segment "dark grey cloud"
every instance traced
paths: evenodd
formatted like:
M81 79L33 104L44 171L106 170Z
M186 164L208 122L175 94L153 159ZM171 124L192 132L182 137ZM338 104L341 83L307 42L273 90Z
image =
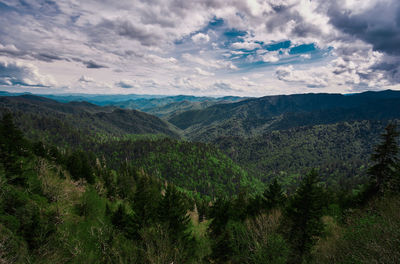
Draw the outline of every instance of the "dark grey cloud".
M83 64L85 64L87 68L96 69L104 68L108 68L107 66L97 63L92 60L88 60L90 61L84 61Z
M373 71L377 71L384 72L385 74L386 79L390 81L392 83L400 83L400 58L392 58L392 61L388 60L386 63L385 61L374 65L372 68Z
M117 81L116 85L121 88L128 89L135 88L135 86L131 81L123 80L122 80L118 82Z
M288 22L294 21L295 25L291 31L291 34L295 37L301 37L301 38L313 36L318 36L322 35L321 30L317 25L307 22L304 16L296 9L297 5L287 5L281 4L277 5L272 3L271 6L275 12L273 15L273 19L268 20L265 25L267 30L271 32L276 30L280 31L284 31L287 26Z
M343 32L348 34L352 38L360 39L372 45L374 50L394 55L400 55L400 2L394 0L392 1L378 2L371 8L361 13L357 13L341 8L339 2L333 1L327 13L330 19L330 23Z
M109 38L112 37L112 33L125 37L139 41L143 46L151 46L159 44L161 37L153 31L148 30L142 25L136 25L132 22L128 20L120 19L113 20L105 19L97 25L94 34L96 34L95 38L100 37L104 38L106 34ZM102 36L97 35L100 33Z
M67 60L67 59L57 55L48 53L33 53L31 56L39 60L47 62L51 62L61 60Z

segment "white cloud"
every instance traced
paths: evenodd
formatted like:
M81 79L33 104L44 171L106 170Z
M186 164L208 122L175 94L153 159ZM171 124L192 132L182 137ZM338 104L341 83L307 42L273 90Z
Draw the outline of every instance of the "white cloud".
M200 75L207 76L214 76L215 74L211 72L206 71L198 67L195 68L196 72Z
M261 55L261 58L263 62L269 62L271 63L279 61L279 59L278 52L268 52L268 53Z
M199 43L205 43L209 42L210 38L207 34L200 33L196 33L198 34L193 35L191 39L194 41L192 42Z
M93 79L93 78L82 75L79 79L78 81L84 83L92 83L96 81Z
M135 91L162 93L205 93L209 87L228 93L262 94L276 92L274 85L281 85L283 93L316 87L338 91L364 89L383 89L393 87L400 83L400 50L398 46L400 26L395 23L400 5L398 1L388 0L357 1L353 0L326 1L292 0L241 1L237 0L185 1L141 1L137 0L127 1L96 0L78 1L66 0L53 2L41 0L30 0L22 4L18 1L1 1L19 12L3 10L0 19L0 56L7 58L7 67L3 62L0 66L8 69L8 74L0 77L3 86L16 84L28 87L32 85L66 87L101 92L127 92L129 86L135 87ZM326 55L290 54L288 49L276 51L265 50L265 45L291 40L291 46L314 43L318 49L325 49ZM216 19L223 19L222 25L213 27L208 23ZM229 37L228 30L241 32L240 36ZM257 75L261 76L244 81L240 77ZM276 68L278 62L285 67Z
M39 70L35 65L21 61L14 61L4 58L0 58L0 82L4 85L34 86L49 86L57 84L51 75L47 75L41 74Z
M301 54L300 57L304 59L310 59L311 57L311 55L309 54Z
M137 88L137 83L134 81L128 80L124 79L126 80L122 80L116 83L116 87L117 85L118 87L126 89Z
M237 69L237 68L232 62L228 61L221 60L207 59L203 59L202 57L196 56L193 55L188 53L181 54L183 59L189 62L195 63L206 67L208 68L223 69L223 68L233 70Z
M231 47L235 49L236 49L253 50L257 48L261 48L260 44L252 42L236 42L232 44Z

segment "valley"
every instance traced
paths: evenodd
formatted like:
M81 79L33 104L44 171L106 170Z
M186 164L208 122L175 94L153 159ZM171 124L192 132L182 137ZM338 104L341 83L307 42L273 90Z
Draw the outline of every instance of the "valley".
M29 94L6 94L0 98L1 132L0 260L12 260L20 264L27 260L39 263L42 257L48 263L65 258L65 263L80 263L91 256L93 263L165 263L171 261L182 263L257 263L264 260L263 254L267 254L273 263L297 263L297 258L312 259L313 263L337 263L328 261L331 253L343 260L360 259L357 254L367 255L376 252L365 248L368 242L353 233L353 228L361 229L367 236L374 237L373 228L362 227L362 221L370 221L370 207L380 212L370 224L379 229L397 228L400 221L383 204L398 210L398 144L396 130L400 123L400 92L387 91L348 95L330 94L304 94L255 98L224 97L216 98L187 96L159 97L132 95L132 99L124 101L122 96L41 96ZM299 220L309 229L311 233L297 233ZM309 248L296 249L305 236L309 238ZM66 240L86 245L80 252ZM390 164L383 163L379 155L389 155ZM331 229L340 228L334 235L321 235ZM267 240L257 236L257 232L268 232ZM388 234L389 240L397 239L399 232ZM356 248L349 246L356 240L363 244ZM388 250L395 251L392 245L382 245ZM255 252L251 249L256 245L261 246Z

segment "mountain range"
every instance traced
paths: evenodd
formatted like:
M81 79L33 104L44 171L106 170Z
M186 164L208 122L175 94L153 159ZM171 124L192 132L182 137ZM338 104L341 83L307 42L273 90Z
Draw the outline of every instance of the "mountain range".
M244 99L236 97L214 98L189 96L155 97L146 96L127 100L119 96L86 95L67 97L52 96L58 100L28 94L0 97L0 110L12 112L18 125L25 131L28 137L35 140L45 140L61 145L78 145L86 147L93 145L93 141L104 142L115 139L139 138L152 140L166 137L210 144L218 148L246 171L253 178L263 182L269 182L272 178L279 177L286 187L294 186L301 173L313 168L320 168L327 182L331 184L347 183L350 187L362 181L374 145L378 143L380 133L388 122L400 119L400 92L388 90L380 92L368 92L350 95L332 94L306 94L271 96ZM91 102L81 101L61 102L78 98L82 99L97 98ZM226 159L219 154L209 154L215 156ZM190 184L185 183L185 187L190 189ZM110 98L115 101L110 106ZM158 151L169 153L166 149ZM170 180L174 177L165 175ZM137 110L129 109L136 106ZM147 158L141 156L142 161Z

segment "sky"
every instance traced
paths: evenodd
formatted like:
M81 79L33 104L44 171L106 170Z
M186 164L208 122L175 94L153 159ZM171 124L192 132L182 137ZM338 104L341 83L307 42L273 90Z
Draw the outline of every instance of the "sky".
M220 96L226 95L253 96L304 93L353 93L371 90L400 89L400 1L396 0L212 0L96 0L0 0L0 90L14 92L51 93L144 94L174 95L178 94Z

